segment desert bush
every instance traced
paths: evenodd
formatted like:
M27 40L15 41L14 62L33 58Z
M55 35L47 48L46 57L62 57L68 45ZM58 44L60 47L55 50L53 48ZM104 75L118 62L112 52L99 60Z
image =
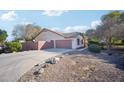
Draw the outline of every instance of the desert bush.
M10 52L17 52L21 50L22 48L22 47L21 43L17 42L9 42L5 44L7 45L6 46L9 48Z
M95 44L91 44L90 46L89 44L88 50L95 53L100 53L101 49L101 47L100 46Z

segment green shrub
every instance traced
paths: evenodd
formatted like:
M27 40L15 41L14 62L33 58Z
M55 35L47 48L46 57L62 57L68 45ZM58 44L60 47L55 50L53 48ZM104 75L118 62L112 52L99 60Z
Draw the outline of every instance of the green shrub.
M101 44L97 41L90 40L89 43L89 45L94 44L99 45Z
M122 44L124 44L124 40L122 40Z
M100 53L101 49L101 47L100 46L95 44L91 44L90 46L89 44L88 50L95 53Z
M104 43L100 43L100 45L99 45L101 48L101 50L105 50L106 48L106 44Z
M104 42L100 42L92 40L89 41L89 46L93 44L100 46L102 50L103 49L104 51L105 47L105 43Z
M21 43L17 42L9 42L5 44L7 45L6 46L9 48L10 52L17 52L21 50L22 48L22 47Z

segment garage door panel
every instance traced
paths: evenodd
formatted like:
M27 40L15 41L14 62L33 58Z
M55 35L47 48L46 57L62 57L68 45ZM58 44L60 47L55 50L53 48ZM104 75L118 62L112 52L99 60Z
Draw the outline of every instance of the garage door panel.
M72 40L56 40L56 48L72 48Z

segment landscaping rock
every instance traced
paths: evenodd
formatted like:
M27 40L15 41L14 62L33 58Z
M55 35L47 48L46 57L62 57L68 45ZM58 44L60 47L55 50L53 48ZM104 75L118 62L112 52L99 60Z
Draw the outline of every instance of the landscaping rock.
M64 58L64 55L63 55L61 56L60 57L60 58Z
M60 58L57 57L53 58L52 58L45 62L51 64L55 64L59 62Z
M41 73L38 71L36 71L32 74L35 75L39 75Z
M55 59L52 59L51 64L55 64L58 63Z
M46 63L53 64L53 62L54 64L53 59L50 59L46 61Z
M39 71L40 74L44 72L44 69L42 67Z
M37 66L39 66L39 64L34 65Z
M48 64L42 64L42 68L44 68L48 67Z
M55 63L57 63L61 60L60 59L59 57L55 57L53 61L55 61Z

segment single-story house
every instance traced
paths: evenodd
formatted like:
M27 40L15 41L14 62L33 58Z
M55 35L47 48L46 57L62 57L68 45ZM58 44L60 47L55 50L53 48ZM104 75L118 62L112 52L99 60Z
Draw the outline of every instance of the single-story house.
M29 46L26 48L29 48L30 45L30 49L39 49L54 48L65 48L76 49L84 46L83 42L84 40L83 35L82 37L81 33L77 32L67 33L62 33L54 31L53 31L49 29L44 28L34 39L33 42L34 40L35 45L30 42L25 42L28 43L24 46Z

